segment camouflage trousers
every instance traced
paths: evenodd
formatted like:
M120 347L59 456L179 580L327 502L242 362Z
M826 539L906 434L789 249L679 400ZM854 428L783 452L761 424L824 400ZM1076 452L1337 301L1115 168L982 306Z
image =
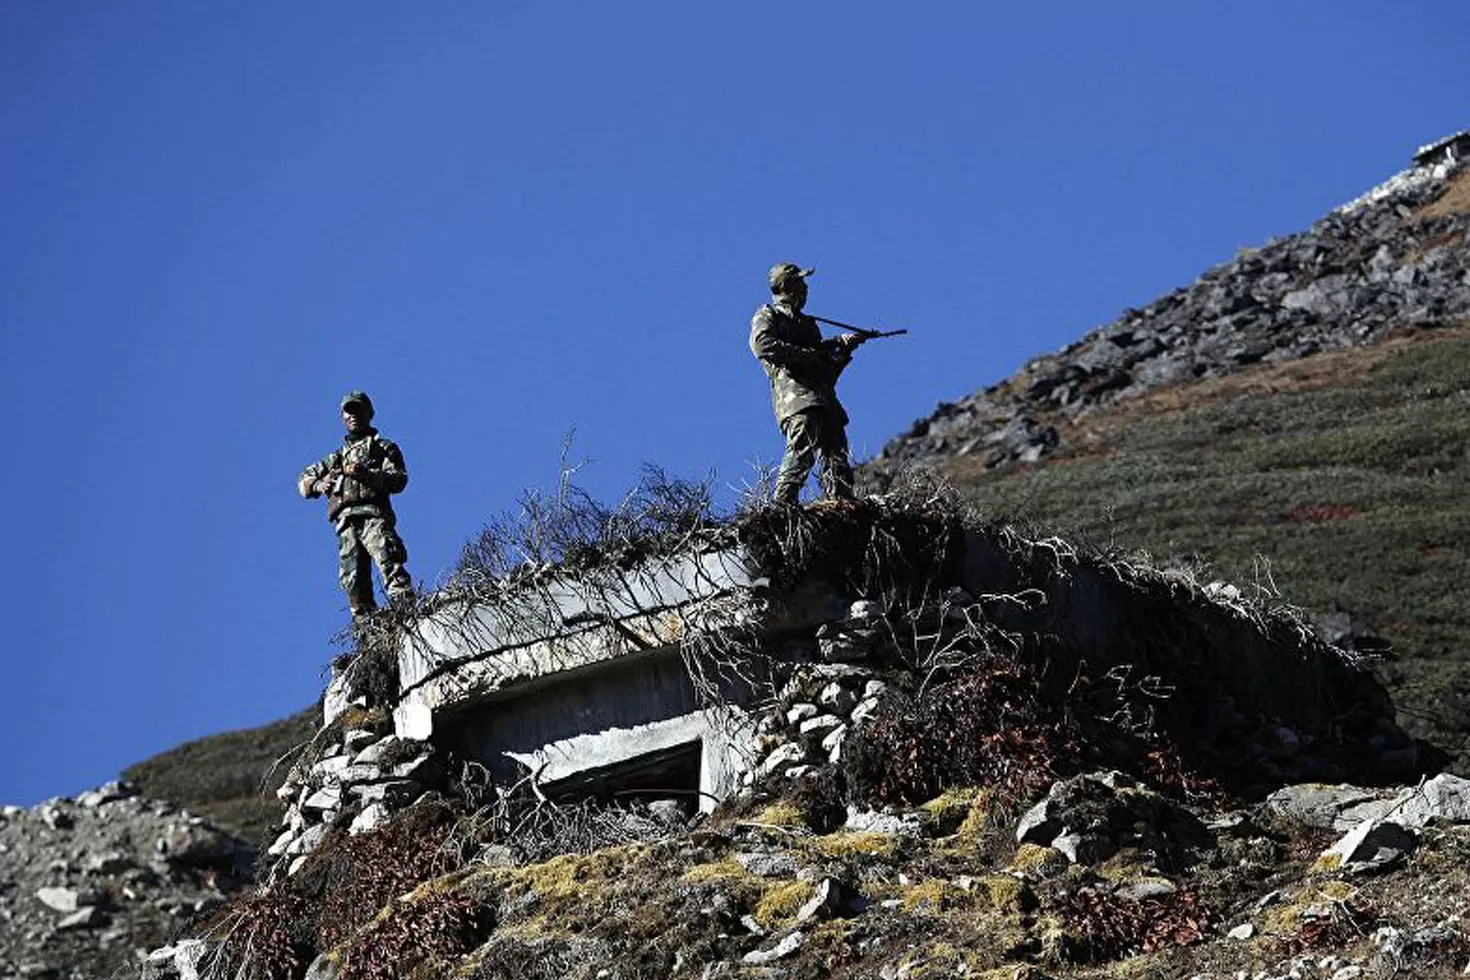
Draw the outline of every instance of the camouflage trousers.
M818 408L797 413L782 421L781 427L787 441L785 452L777 474L774 498L777 504L795 505L816 459L820 456L821 464L819 476L824 496L831 499L853 499L853 476L844 424L829 412Z
M342 519L337 528L339 544L339 579L354 615L364 614L376 608L371 571L372 562L376 562L390 600L410 596L412 592L412 583L405 566L407 558L406 548L391 520L376 516L359 516Z

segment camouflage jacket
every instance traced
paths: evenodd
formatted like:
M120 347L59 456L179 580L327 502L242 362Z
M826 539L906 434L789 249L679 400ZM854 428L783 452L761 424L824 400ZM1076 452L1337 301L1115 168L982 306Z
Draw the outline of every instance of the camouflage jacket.
M818 408L832 412L841 424L846 424L848 417L836 395L835 387L838 378L851 359L850 353L836 352L824 345L817 323L812 317L771 304L760 307L753 317L749 344L752 352L760 361L770 381L773 407L778 420L782 422L800 412Z
M298 491L308 500L326 494L329 520L361 516L378 516L391 518L395 515L388 495L404 490L408 477L402 454L396 444L380 436L375 429L369 428L363 434L345 436L343 448L334 451L306 468L298 479ZM344 467L353 462L365 467L366 472L355 477L346 475Z

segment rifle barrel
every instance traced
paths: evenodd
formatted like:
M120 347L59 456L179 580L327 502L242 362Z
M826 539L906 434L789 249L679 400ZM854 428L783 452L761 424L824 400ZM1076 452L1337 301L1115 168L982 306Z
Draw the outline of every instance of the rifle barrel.
M811 314L813 320L833 326L871 336L894 336L907 334L907 329L903 329L891 331L883 331L860 327L843 322Z

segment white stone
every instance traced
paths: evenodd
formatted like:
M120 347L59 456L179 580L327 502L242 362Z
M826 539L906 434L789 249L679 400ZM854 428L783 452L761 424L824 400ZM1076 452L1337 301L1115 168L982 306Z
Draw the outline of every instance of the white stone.
M1420 828L1433 822L1460 823L1470 822L1470 780L1443 772L1419 786L1405 790L1390 813L1393 822L1407 827Z
M798 725L820 713L820 709L814 704L802 702L793 705L786 713L787 722L791 725Z
M393 776L399 779L414 779L423 776L432 763L432 756L426 753L414 759L399 764L393 767Z
M353 765L367 765L379 763L383 755L390 749L394 749L408 740L395 735L390 735L361 749L353 759Z
M822 740L821 747L829 753L841 746L845 740L847 732L847 725L839 725L825 736Z
M57 887L43 887L36 892L36 897L44 904L57 912L70 913L77 911L84 903L80 901L81 895L74 889Z
M356 817L352 821L349 828L349 834L354 836L374 830L386 823L392 814L383 803L373 803L368 806Z
M312 766L311 772L316 781L335 780L352 764L352 757L345 755L335 755L322 759Z
M55 927L57 931L65 931L75 929L91 928L104 924L106 917L97 906L84 906L61 920Z
M1323 854L1324 858L1336 858L1340 866L1363 864L1372 866L1389 864L1413 850L1416 840L1412 832L1392 821L1368 818L1340 839Z
M876 697L867 697L858 703L851 712L850 720L853 725L860 725L876 713L880 700Z
M1239 925L1231 929L1226 933L1228 937L1235 940L1245 940L1249 939L1254 935L1255 929L1254 924L1247 922Z
M342 791L340 785L328 785L315 792L302 803L302 808L306 810L324 811L336 809L341 805Z
M309 828L289 845L286 853L290 855L305 855L315 850L326 836L329 829L324 825L319 824Z
M343 738L344 751L348 754L360 751L377 740L377 736L370 731L363 729L350 729L344 733Z
M806 735L819 732L827 732L843 725L843 720L833 715L818 715L801 722L798 729L802 735Z
M818 697L818 703L835 713L844 715L850 711L856 702L856 696L837 681L832 681L824 687Z
M288 829L280 834L270 846L267 850L268 855L274 857L280 856L286 852L295 835L292 830Z
M757 770L757 777L766 776L786 766L802 762L805 758L805 753L801 746L795 743L786 743L777 747L761 764Z
M880 680L874 679L869 681L865 684L863 698L878 698L888 690L888 684Z
M775 946L768 950L758 950L747 953L742 957L742 962L753 965L762 965L785 957L795 952L805 941L805 933L796 930L780 940Z

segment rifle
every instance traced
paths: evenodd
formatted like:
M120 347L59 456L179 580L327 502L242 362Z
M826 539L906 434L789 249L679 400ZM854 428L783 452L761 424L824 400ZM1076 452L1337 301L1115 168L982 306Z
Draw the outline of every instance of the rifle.
M818 316L812 315L812 319L822 323L841 328L858 336L862 341L904 335L908 333L908 329L901 329L886 331L857 327L843 322Z

